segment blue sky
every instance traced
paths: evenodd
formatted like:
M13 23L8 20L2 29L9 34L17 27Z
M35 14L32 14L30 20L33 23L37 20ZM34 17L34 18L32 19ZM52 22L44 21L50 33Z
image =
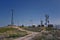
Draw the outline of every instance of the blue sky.
M14 9L14 24L16 25L20 24L19 25L23 24L26 25L30 25L32 23L37 25L40 24L40 20L43 20L45 23L45 14L48 14L50 16L50 20L49 18L51 24L60 24L60 0L0 0L0 26L5 26L9 24L10 24L11 20L11 9ZM33 22L30 21L31 19L32 21Z

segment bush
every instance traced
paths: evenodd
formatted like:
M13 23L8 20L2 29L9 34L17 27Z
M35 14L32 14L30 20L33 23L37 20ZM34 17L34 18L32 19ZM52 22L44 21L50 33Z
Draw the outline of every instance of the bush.
M37 27L41 27L39 24Z

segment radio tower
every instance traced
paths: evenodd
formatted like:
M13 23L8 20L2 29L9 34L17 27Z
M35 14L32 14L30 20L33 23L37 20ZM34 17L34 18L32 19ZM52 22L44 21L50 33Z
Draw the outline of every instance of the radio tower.
M11 20L11 26L15 25L14 24L13 17L13 9L10 11L12 11Z
M45 22L46 27L49 23L49 15L46 14L45 17L45 19L46 17Z

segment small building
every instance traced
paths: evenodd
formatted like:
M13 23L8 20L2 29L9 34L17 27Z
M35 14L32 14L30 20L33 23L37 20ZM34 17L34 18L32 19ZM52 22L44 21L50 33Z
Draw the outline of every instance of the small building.
M41 25L41 27L44 27L44 25Z
M32 25L32 27L35 27L35 25Z
M53 27L53 24L48 24L48 27Z

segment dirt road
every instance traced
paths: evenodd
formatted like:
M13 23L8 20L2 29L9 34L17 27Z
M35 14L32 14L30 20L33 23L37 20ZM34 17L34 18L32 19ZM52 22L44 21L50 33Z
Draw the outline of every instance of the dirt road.
M29 34L27 35L26 36L15 39L13 40L32 40L32 38L33 38L38 34L40 33L36 32L33 32L26 30L23 29L18 27L13 27L16 28L22 31L25 31Z
M32 33L26 36L15 39L13 40L32 40L32 38L34 38L38 33L36 32L32 32Z

